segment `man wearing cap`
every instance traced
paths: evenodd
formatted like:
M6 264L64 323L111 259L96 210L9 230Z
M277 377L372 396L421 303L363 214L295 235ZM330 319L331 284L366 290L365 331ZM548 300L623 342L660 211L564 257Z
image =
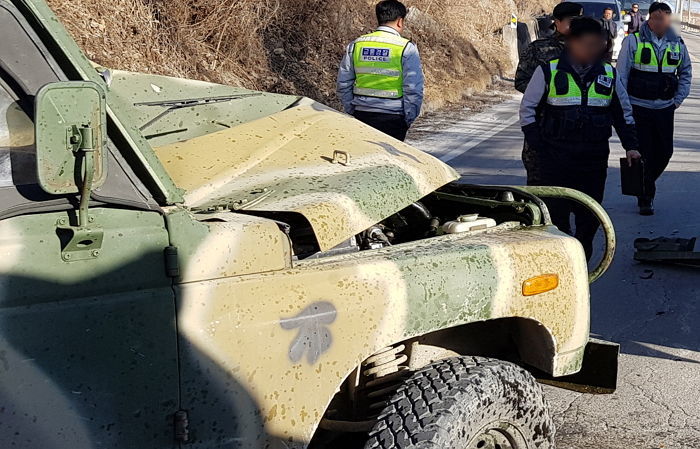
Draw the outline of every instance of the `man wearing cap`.
M672 11L668 4L660 2L651 4L649 20L643 24L638 32L628 36L623 43L617 66L620 81L629 95L633 110L641 153L644 160L645 194L638 198L639 214L646 216L653 215L657 181L668 166L674 150L674 130L675 112L689 95L692 79L692 64L687 48L682 39L672 28Z
M541 185L565 187L578 190L601 202L604 196L610 152L609 142L613 128L617 131L629 162L640 157L631 106L624 90L618 89L617 73L611 64L604 62L601 51L606 40L600 21L590 17L582 17L571 20L571 30L568 36L566 49L561 55L538 67L523 97L520 110L521 126L526 139L537 156ZM553 223L562 231L576 236L583 245L588 261L593 256L594 238L599 227L599 221L590 211L566 201L548 201ZM571 214L575 219L575 234L571 226Z
M555 31L552 36L534 41L521 54L515 78L515 88L519 91L524 93L536 69L541 65L561 55L565 45L565 38L569 31L571 19L584 14L582 5L572 2L565 2L557 5L553 12L554 21L553 26ZM527 171L528 185L538 185L540 180L538 167L535 161L535 155L525 141L523 149L522 159Z
M340 66L337 84L337 92L345 111L361 121L401 141L405 139L408 130L420 113L423 100L424 77L417 47L409 40L401 36L408 9L398 0L383 0L376 5L376 13L379 25L375 32L362 36L349 45Z
M633 34L638 32L644 22L644 18L641 13L639 9L639 4L635 3L631 5L631 9L628 13L631 19L628 25L628 34Z

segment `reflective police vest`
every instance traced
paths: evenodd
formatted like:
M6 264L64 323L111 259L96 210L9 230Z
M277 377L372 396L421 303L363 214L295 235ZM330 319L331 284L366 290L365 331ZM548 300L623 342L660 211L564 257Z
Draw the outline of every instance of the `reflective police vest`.
M542 114L543 119L541 125L544 136L554 140L571 140L579 142L596 142L608 140L612 134L612 116L610 109L615 90L616 72L610 64L604 64L602 71L589 86L583 86L573 74L560 68L560 59L554 59L546 66L545 77L547 84L547 91Z
M354 92L357 95L391 99L398 99L403 97L403 54L410 40L401 37L385 31L377 31L358 38L354 44L353 60L356 76Z
M682 41L668 43L664 51L663 57L659 61L654 45L643 38L640 33L635 33L634 36L637 42L637 49L634 55L634 60L628 84L628 93L637 98L651 100L669 100L674 98L678 87L678 70L682 62L683 48Z

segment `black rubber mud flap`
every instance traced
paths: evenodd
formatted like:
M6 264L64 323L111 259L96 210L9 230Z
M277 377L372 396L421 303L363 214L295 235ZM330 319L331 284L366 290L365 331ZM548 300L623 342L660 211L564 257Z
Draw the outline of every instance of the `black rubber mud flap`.
M578 392L596 394L609 394L614 393L617 387L618 365L620 348L619 344L596 339L590 339L585 350L582 368L577 374L555 378L542 372L532 372L537 380L542 383Z

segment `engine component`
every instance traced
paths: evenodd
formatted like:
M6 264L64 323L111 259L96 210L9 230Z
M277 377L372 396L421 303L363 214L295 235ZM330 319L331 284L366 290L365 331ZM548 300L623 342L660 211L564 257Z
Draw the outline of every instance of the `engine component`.
M458 217L456 221L449 221L443 225L443 231L447 234L454 234L467 232L481 230L497 226L496 221L490 218L482 218L477 214L472 214L470 215L463 215Z
M386 231L381 224L370 228L361 235L361 238L363 243L362 247L366 250L371 250L384 248L392 245L390 238L394 234L390 231Z

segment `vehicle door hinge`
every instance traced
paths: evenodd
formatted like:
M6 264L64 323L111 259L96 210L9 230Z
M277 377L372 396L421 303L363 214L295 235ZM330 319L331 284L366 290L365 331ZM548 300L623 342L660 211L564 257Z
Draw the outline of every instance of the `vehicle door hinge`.
M164 249L165 265L166 275L171 278L176 278L180 276L180 271L178 253L178 248L174 246L169 246Z
M189 424L188 415L187 411L183 410L178 410L174 415L174 436L176 442L185 443L189 442Z

